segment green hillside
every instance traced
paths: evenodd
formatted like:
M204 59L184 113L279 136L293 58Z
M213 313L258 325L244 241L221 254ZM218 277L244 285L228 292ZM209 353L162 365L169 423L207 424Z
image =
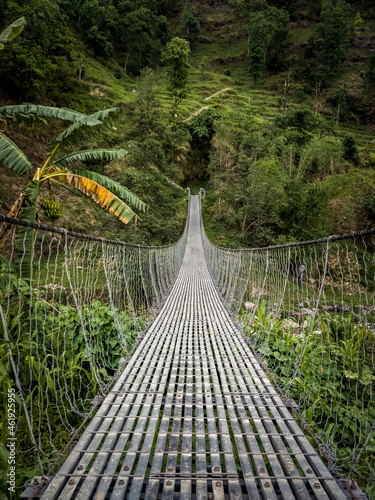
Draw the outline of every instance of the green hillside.
M123 1L69 0L56 4L48 0L21 2L2 0L0 6L5 15L0 30L24 14L27 23L22 33L0 53L1 105L30 102L71 108L86 113L118 106L118 120L103 131L86 139L85 147L123 148L129 152L124 159L111 162L86 162L84 168L108 175L129 188L149 206L147 214L139 214L141 219L126 226L97 206L58 187L54 188L54 197L61 203L62 217L56 224L71 229L136 242L167 243L177 239L182 230L186 211L184 188L206 187L207 195L204 207L208 232L213 240L223 246L258 246L357 230L372 226L375 218L374 173L375 155L373 121L375 105L374 6L357 2L322 2L298 1L284 4L251 0L156 2L152 0ZM65 127L64 123L49 119L46 124L30 127L8 123L5 132L38 166L46 156L49 142ZM168 84L168 66L163 57L173 36L189 41L189 81L184 98L178 101L176 108ZM5 214L33 176L29 173L21 178L1 165L0 203ZM45 222L43 211L38 207L38 220ZM49 194L45 185L40 201Z

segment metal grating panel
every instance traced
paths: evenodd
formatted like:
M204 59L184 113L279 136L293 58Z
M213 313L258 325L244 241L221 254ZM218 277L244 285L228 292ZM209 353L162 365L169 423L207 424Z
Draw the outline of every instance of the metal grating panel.
M189 233L184 261L176 282L169 297L115 386L106 399L71 453L44 493L43 500L62 499L174 499L239 498L262 499L345 499L345 496L275 391L223 305L208 272L201 246L199 202L194 196L191 201Z

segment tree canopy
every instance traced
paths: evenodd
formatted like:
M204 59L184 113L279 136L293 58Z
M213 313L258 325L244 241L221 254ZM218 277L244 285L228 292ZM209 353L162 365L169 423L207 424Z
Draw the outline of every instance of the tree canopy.
M189 55L190 51L189 44L186 40L176 37L167 44L165 52L163 56L163 61L166 66L166 68L168 79L168 89L172 96L173 96L175 105L186 97L188 92L189 73L190 73Z

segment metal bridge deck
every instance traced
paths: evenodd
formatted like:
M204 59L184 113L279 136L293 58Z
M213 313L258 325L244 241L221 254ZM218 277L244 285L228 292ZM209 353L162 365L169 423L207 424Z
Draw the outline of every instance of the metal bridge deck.
M337 499L346 498L274 389L222 303L209 274L202 251L198 199L193 197L191 203L189 234L184 261L177 280L169 297L119 379L69 456L44 493L43 500L62 499L164 499L225 499L279 499Z

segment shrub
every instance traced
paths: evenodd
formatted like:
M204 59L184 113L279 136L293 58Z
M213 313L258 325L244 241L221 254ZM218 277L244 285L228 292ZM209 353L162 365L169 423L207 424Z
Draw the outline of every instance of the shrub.
M351 160L356 159L357 151L355 140L352 136L348 135L346 135L343 140L342 142L344 150L344 158L348 160Z

